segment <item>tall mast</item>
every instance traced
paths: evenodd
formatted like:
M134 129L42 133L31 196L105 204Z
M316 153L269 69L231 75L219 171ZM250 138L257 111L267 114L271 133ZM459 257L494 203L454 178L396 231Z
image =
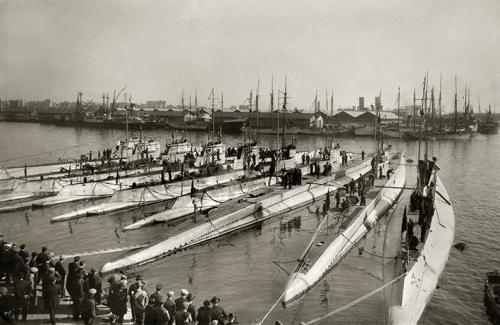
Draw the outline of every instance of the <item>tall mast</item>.
M314 103L314 113L317 113L318 111L318 98L317 89L316 91Z
M434 132L435 126L434 120L435 116L435 101L434 92L434 88L432 88L431 91L431 128Z
M397 104L397 110L398 114L397 112L398 117L397 121L398 129L398 133L400 130L400 87L398 87L398 91Z
M195 101L194 99L195 103L195 112L198 113L198 107L197 92L197 88L195 88Z
M215 112L215 102L214 89L213 87L210 95L211 101L212 123L212 145L214 144L214 140L215 124L214 114Z
M270 99L270 103L271 121L271 128L275 127L274 126L273 121L274 101L274 92L273 77L272 75L271 88Z
M258 83L256 92L255 101L256 120L256 131L255 135L256 139L254 140L258 141L259 129L259 93L260 83L260 79L258 79Z
M457 131L458 127L458 111L457 104L458 106L457 91L457 78L455 74L455 87L454 104L454 126L455 132Z
M331 94L330 105L330 114L333 119L334 109L334 94L333 90Z
M416 91L414 87L413 98L413 131L417 130L416 129Z
M222 127L224 120L224 101L223 92L221 92L221 112L220 129L220 136L222 139Z
M287 77L285 74L285 85L283 101L283 121L282 140L282 148L286 147L285 146L286 132L286 122L287 102Z
M185 107L184 96L184 88L182 88L182 93L181 97L182 95L181 102L181 108L183 112Z
M191 114L192 112L192 98L190 93L189 98L189 110Z
M439 99L438 97L439 112L439 131L443 130L442 129L442 73L440 76Z
M328 113L328 91L325 87L325 112Z

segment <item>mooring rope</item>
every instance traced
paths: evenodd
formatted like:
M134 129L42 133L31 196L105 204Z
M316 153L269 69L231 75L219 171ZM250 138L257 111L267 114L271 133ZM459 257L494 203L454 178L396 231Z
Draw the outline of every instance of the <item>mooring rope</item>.
M322 320L332 316L357 304L369 298L375 294L381 291L393 283L397 281L403 277L406 276L407 272L406 272L392 280L377 288L373 290L367 294L349 303L330 312L325 315L312 320L307 322L302 322L301 325L308 325L316 323Z

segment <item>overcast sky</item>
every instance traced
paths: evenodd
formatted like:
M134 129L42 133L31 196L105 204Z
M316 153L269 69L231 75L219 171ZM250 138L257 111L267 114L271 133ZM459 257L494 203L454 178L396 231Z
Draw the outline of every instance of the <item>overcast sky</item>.
M2 98L75 100L77 91L84 92L84 100L99 100L100 94L126 86L134 101L141 102L150 99L163 99L172 104L179 104L183 86L187 95L198 88L199 104L206 104L212 86L218 95L224 90L225 105L242 103L260 78L261 109L268 109L271 77L275 78L275 88L282 87L287 73L292 105L310 109L317 88L324 107L326 88L335 93L335 106L356 106L358 96L365 96L368 104L381 90L384 107L394 106L399 85L403 104L410 104L413 88L420 94L424 74L428 70L431 84L439 89L439 74L443 73L443 104L450 108L454 90L454 74L458 75L460 98L466 81L470 86L473 103L480 97L483 108L490 103L500 109L500 0L442 0L437 1L422 0L274 1L265 0L237 1L213 0L125 1L119 0L97 1L81 0L39 1L0 0L0 94Z

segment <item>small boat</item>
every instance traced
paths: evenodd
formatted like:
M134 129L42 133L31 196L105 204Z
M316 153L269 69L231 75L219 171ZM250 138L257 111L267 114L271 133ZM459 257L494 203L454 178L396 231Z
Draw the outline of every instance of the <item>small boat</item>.
M496 325L500 324L500 272L496 271L486 273L486 279L484 287L484 302L486 307L486 311L493 323Z
M480 120L478 126L478 133L485 134L497 134L498 132L498 123L493 117L491 110L491 106L489 106L489 109L485 119L484 120Z
M282 302L284 306L291 303L304 295L312 288L333 269L334 269L359 241L369 232L382 216L384 216L394 204L403 190L406 178L406 171L404 163L404 155L401 155L399 161L400 165L381 190L375 189L369 192L379 192L363 209L359 208L353 212L355 215L347 228L337 237L332 242L314 262L309 257L310 246L305 250L287 284L283 297ZM389 167L390 161L387 160L384 165L386 171ZM321 223L317 231L324 226Z

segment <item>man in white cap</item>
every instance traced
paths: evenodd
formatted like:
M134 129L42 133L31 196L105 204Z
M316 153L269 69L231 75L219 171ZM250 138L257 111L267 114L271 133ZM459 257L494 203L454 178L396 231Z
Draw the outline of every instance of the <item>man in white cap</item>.
M179 298L175 299L176 310L178 311L182 310L183 306L183 303L187 301L186 296L187 298L188 293L189 293L187 289L181 289L180 293L181 295Z
M84 324L87 325L92 325L94 322L95 317L96 319L96 302L94 298L95 295L97 291L93 288L91 288L88 292L82 303L81 314L82 319L84 320Z

